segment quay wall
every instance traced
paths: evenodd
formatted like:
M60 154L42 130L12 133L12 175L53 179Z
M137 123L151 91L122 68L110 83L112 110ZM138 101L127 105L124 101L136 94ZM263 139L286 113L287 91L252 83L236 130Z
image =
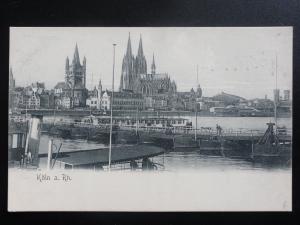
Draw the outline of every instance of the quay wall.
M28 109L27 112L29 114L33 114L47 116L55 116L53 115L62 116L87 116L92 114L94 112L89 109L66 109L62 110L46 109ZM194 116L196 112L186 111L161 111L159 110L155 111L151 111L145 110L143 111L138 111L139 115L146 116ZM232 114L215 114L211 113L208 111L200 111L196 113L200 117L241 117L241 115L237 114L238 113ZM113 116L135 116L136 114L136 110L114 110L113 112ZM269 117L274 115L269 113L268 113L264 113L259 115L259 117ZM292 115L288 114L280 114L277 116L282 117L289 117ZM26 109L21 109L21 113L24 114L26 113ZM109 111L107 113L102 115L109 115ZM255 118L255 115L251 116Z

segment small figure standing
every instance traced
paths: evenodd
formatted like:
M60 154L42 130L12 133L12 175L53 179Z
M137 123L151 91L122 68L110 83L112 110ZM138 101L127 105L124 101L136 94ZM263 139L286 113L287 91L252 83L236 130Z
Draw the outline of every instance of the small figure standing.
M22 168L24 165L24 155L22 153L20 161L20 167Z
M221 125L220 127L217 123L216 127L217 131L217 135L221 135L222 131Z

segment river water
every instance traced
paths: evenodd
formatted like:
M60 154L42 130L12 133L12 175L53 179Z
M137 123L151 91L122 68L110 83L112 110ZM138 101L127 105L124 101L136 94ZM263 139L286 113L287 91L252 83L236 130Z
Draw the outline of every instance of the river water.
M197 150L180 149L175 152L168 152L163 155L152 158L155 163L163 164L166 171L191 170L202 170L206 169L213 170L222 170L220 171L229 170L257 170L261 171L270 170L288 170L291 168L280 165L269 165L253 163L244 159L230 158L219 156L213 156L203 155ZM224 129L241 129L266 130L266 122L274 122L273 118L263 117L197 117L198 127L210 127L215 128L216 124L218 124ZM40 153L47 153L48 143L49 139L53 138L54 143L57 147L62 143L61 152L90 149L101 148L107 147L107 145L92 141L88 141L83 139L78 139L74 140L51 137L45 134L41 135L40 148ZM292 127L292 118L278 118L278 126L285 126L291 129ZM195 124L195 117L184 117L190 120Z

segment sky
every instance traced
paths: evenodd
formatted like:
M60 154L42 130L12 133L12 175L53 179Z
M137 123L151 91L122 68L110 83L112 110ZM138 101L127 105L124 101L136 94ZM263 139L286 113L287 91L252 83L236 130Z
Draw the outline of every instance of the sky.
M147 69L150 74L153 53L154 53L157 73L167 73L177 84L178 91L187 91L197 87L197 64L198 66L198 81L203 91L203 96L211 96L223 92L238 95L249 99L254 98L264 98L267 93L269 99L273 99L273 90L276 86L276 55L277 57L277 87L282 90L287 89L292 90L292 47L293 31L292 27L265 27L223 28L213 27L209 28L191 27L98 27L75 28L67 27L10 27L10 63L17 86L25 86L37 81L45 83L47 89L51 89L59 82L64 81L65 61L67 55L72 62L75 46L77 42L81 63L85 55L87 60L87 88L92 89L101 80L104 89L111 89L113 68L113 44L116 43L115 56L115 89L119 88L122 65L122 60L126 50L129 32L133 51L136 56L140 37L142 37L144 53L147 61Z

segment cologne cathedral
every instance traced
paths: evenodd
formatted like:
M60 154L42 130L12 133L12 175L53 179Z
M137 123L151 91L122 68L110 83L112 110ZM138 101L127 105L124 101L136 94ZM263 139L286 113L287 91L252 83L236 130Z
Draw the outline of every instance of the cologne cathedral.
M177 89L175 81L171 81L169 75L166 73L156 73L156 67L154 59L154 54L153 57L151 67L151 73L147 73L147 62L143 52L142 40L140 36L140 38L137 56L135 57L132 52L130 34L129 35L126 54L123 59L122 66L122 70L119 91L131 91L135 93L140 93L144 96L153 96L159 94L172 94L176 93Z

